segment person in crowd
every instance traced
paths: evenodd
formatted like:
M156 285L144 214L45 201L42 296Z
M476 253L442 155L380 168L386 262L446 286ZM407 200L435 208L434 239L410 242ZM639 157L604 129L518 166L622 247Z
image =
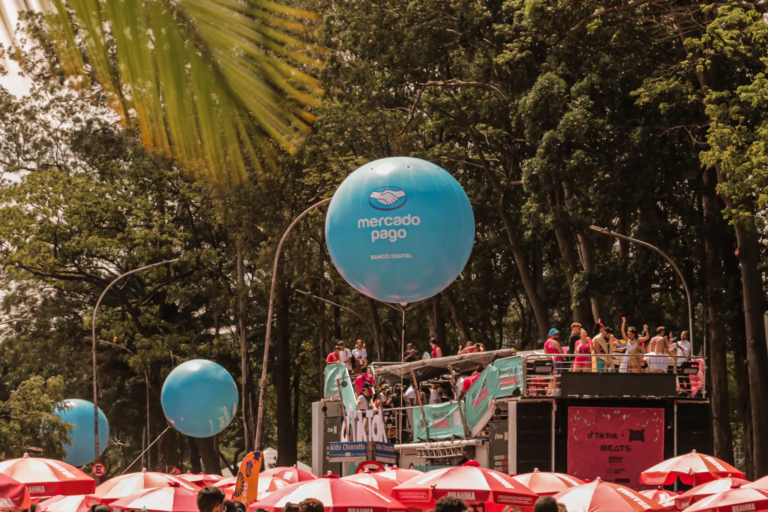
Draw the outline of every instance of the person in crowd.
M356 373L360 373L364 367L368 364L367 358L367 354L364 343L358 339L356 343L355 349L352 350L352 354L356 361L355 370Z
M111 509L107 506L103 504L97 504L88 508L89 512L111 512ZM35 512L37 504L33 504L30 508L30 512ZM235 512L234 508L227 512Z
M534 512L559 512L558 504L554 497L550 496L540 496L537 500L534 506Z
M363 367L360 374L355 378L355 386L358 394L362 393L363 391L364 384L369 383L372 388L375 383L374 378L372 374L372 369L367 367Z
M575 343L571 342L571 346L575 347L573 353L578 355L573 361L573 372L591 372L591 358L584 355L586 354L590 354L592 350L592 342L585 328L581 328L579 337Z
M649 371L652 373L665 373L667 370L669 357L670 355L667 345L668 341L665 335L665 328L661 326L657 328L657 336L651 339L648 348L648 359Z
M645 352L642 343L648 340L647 332L649 327L645 324L644 328L645 336L638 337L635 327L626 328L626 317L622 317L622 335L626 342L624 353L633 357L626 357L622 358L620 366L620 372L625 373L629 372L638 374L641 370L642 362L640 355Z
M559 375L562 373L564 360L563 356L564 352L559 342L559 331L555 328L551 328L548 334L549 338L544 344L545 354L555 354L555 357L552 357L554 366L553 371L554 378L550 380L548 388L549 394L551 395L555 394L555 390L559 388Z
M592 338L592 353L597 355L594 364L594 371L601 373L613 370L614 362L611 354L616 346L618 346L618 342L608 330L600 320L594 325L594 331L600 333Z
M480 367L475 371L473 372L471 376L464 379L462 383L461 390L457 398L457 400L463 399L471 388L474 383L480 376L484 370L484 367Z
M568 510L566 506L562 503L558 502L558 511L561 512L568 512Z
M219 488L212 486L206 486L199 491L196 499L199 512L223 512L223 505L225 497L224 492Z
M319 500L315 498L308 498L299 503L299 512L324 512L324 504Z
M435 505L434 512L469 512L469 508L465 502L457 497L449 496L445 496L436 501ZM546 510L541 512L547 512Z
M442 402L441 394L438 390L438 384L432 384L430 392L429 400L429 404L438 404Z
M339 356L340 361L346 365L348 372L352 373L353 369L352 362L353 356L351 351L345 347L345 341L339 341L338 346L340 347Z
M407 343L406 348L402 361L405 362L411 362L415 361L419 359L417 351L412 343Z
M411 379L410 384L408 388L404 394L405 402L405 407L410 407L407 411L407 416L409 425L413 428L413 411L412 407L418 406L418 402L419 396L418 386L417 382Z
M571 324L571 333L569 339L569 346L574 347L576 343L581 337L582 324L575 322Z
M476 352L485 352L486 348L485 350L484 344L480 343L478 343L474 345Z
M680 388L685 392L690 392L691 390L690 376L685 374L681 373L681 367L684 362L690 360L692 351L691 343L689 339L689 335L688 331L683 331L681 334L681 339L675 342L671 347L671 353L675 355L676 369L679 376Z
M300 510L299 504L295 503L292 503L288 502L283 509L283 512L299 512Z
M477 352L473 342L474 341L468 340L466 346L467 347L462 348L460 344L459 349L458 355L468 354Z
M367 411L369 408L369 392L372 392L372 385L366 382L363 386L362 392L358 395L357 400L357 404L358 410L363 411Z
M338 364L341 362L340 359L340 353L341 347L338 345L336 345L333 352L332 352L327 356L326 361L327 365Z
M453 398L458 401L461 390L463 384L464 378L460 373L452 371L450 383L453 389Z
M429 342L431 349L431 359L435 359L443 357L442 350L438 345L436 339L432 338Z

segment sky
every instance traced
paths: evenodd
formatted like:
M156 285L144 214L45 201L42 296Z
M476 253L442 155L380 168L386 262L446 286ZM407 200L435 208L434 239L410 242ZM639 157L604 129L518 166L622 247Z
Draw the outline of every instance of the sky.
M31 82L27 79L18 75L20 70L17 64L9 59L0 60L0 64L8 73L4 76L0 76L0 85L8 90L12 93L18 96L24 95L28 92ZM0 0L0 4L6 13L11 17L12 23L15 27L17 17L17 13L14 0ZM10 42L8 38L4 35L0 29L0 43L7 48Z

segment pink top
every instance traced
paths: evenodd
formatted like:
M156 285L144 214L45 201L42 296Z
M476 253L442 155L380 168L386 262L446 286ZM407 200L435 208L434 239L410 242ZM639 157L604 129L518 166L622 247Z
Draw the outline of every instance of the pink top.
M435 347L432 351L431 357L434 359L439 357L438 356L437 351L438 347Z
M579 354L589 354L591 351L591 339L587 339L587 341L583 342L579 339L576 343L576 347L574 353ZM579 356L574 359L574 365L579 366L588 366L590 358L586 357Z
M551 345L554 340L550 339L545 342L544 346L545 350L545 353L550 354L561 354L563 353L561 349L557 349L553 347ZM554 359L557 361L561 361L565 358L559 356Z

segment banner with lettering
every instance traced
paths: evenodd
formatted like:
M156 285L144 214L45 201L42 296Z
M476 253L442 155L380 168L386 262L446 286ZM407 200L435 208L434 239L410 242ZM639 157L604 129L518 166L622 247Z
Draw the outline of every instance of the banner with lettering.
M494 399L497 395L499 388L499 370L492 365L485 368L469 390L464 399L464 415L467 426L470 430L473 437L481 430L493 415Z
M423 407L424 411L424 415L418 407L413 409L413 415L415 424L414 433L414 441L427 441L427 425L429 429L429 440L449 439L455 437L464 437L464 431L460 412L458 408L458 403L454 402L426 405ZM426 415L426 426L424 418Z
M335 396L339 393L339 387L341 390L341 395L347 412L357 410L356 398L353 389L353 383L344 364L333 364L325 367L325 373L324 398Z
M500 359L492 365L498 369L499 388L497 392L495 398L509 397L515 395L518 389L522 393L523 377L523 361L522 357L518 356L513 358Z
M568 474L583 479L595 480L598 476L605 481L624 485L637 489L641 487L640 478L642 471L663 461L664 457L664 409L656 408L570 407L568 423Z

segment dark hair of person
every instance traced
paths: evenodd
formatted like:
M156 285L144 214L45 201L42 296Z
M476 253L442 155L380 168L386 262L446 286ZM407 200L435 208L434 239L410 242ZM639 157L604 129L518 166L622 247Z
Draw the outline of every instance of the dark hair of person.
M288 502L283 509L284 512L299 512L300 508L298 504Z
M309 498L299 503L299 512L324 512L324 506L322 502L317 499L313 498Z
M606 327L605 330L606 333L609 334L613 334L613 329L610 327Z
M558 508L559 512L568 512L567 507L562 503L558 503Z
M216 506L223 504L225 496L222 490L216 487L210 486L206 486L199 491L197 497L197 505L199 512L212 512ZM102 512L100 511L91 511L94 512Z
M435 503L435 507L434 512L464 512L468 510L467 504L462 500L456 497L446 496L441 498Z
M437 340L435 338L431 338L429 341L430 345L431 344L437 345Z
M559 512L558 504L556 500L551 496L541 496L536 502L534 506L534 512Z
M103 504L97 504L92 506L89 510L89 512L111 512L111 511L109 507Z
M593 331L594 333L599 334L600 332L601 326L599 323L595 323Z
M657 329L657 334L661 335L662 334L665 332L665 327L663 326L659 326Z

